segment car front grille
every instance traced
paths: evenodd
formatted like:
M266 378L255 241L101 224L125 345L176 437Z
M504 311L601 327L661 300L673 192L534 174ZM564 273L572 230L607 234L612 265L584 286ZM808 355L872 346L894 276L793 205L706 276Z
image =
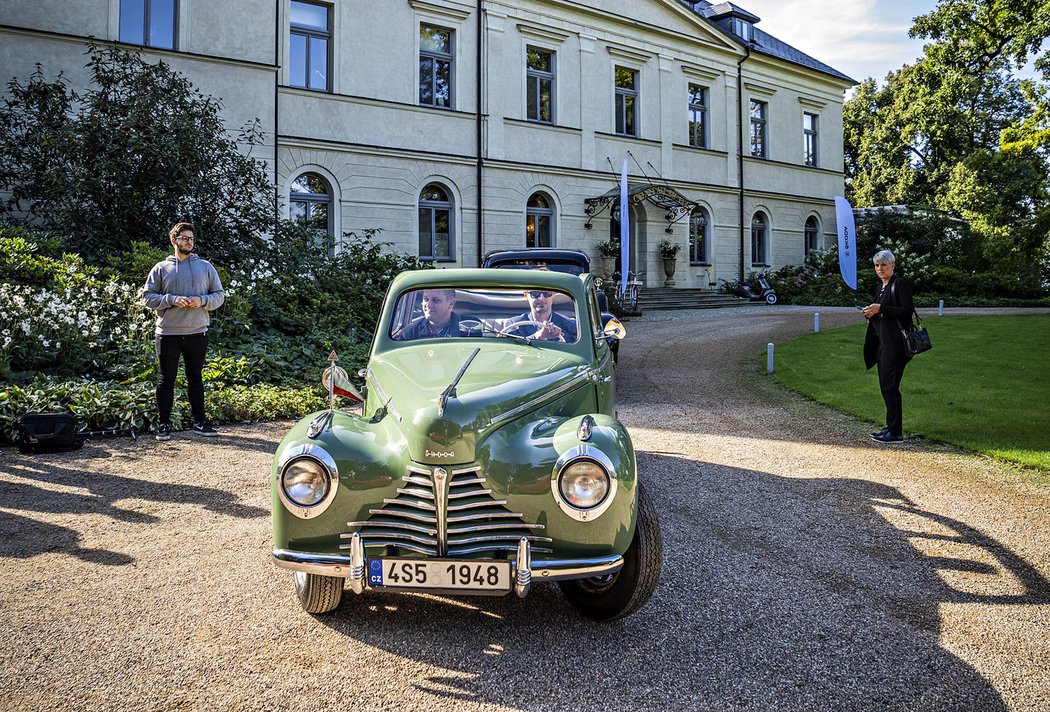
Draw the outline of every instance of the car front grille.
M552 539L534 533L545 529L544 525L525 523L523 514L507 509L507 501L495 498L479 466L459 469L409 467L395 497L383 499L383 506L370 509L368 520L347 522L352 531L341 535L345 540L360 532L365 548L395 548L399 553L412 552L433 556L464 557L480 554L490 555L515 551L522 537L531 541L533 552L551 553L551 549L536 545L549 544ZM349 543L339 548L350 549Z

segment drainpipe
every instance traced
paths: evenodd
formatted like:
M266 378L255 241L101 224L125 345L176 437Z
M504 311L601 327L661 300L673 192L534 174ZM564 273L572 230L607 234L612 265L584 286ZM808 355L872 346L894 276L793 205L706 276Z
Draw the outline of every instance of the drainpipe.
M275 221L280 219L280 191L278 175L279 158L278 154L279 90L281 65L280 64L281 12L282 1L278 0L275 4L275 19L274 64L274 116L273 139L274 143L273 150L274 157L273 172L273 177L275 196Z
M745 55L737 62L737 97L739 130L738 135L738 178L740 235L739 280L742 284L745 277L744 267L745 235L745 214L744 199L745 195L744 176L744 131L743 98L742 65L749 57L751 53L751 46L749 42L745 46Z
M478 267L481 267L484 253L483 244L483 136L482 101L483 94L482 85L483 73L482 69L483 53L483 0L477 0L476 18L477 42L476 69L476 157L477 209L477 250Z

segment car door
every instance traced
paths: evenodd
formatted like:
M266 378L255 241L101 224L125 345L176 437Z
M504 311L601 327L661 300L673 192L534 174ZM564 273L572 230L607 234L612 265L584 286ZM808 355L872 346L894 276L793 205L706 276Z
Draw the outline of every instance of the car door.
M593 376L595 383L597 408L598 412L610 415L615 415L615 366L611 349L604 335L602 323L593 282L589 282L588 295L588 309L592 335L591 339L595 356L593 367Z

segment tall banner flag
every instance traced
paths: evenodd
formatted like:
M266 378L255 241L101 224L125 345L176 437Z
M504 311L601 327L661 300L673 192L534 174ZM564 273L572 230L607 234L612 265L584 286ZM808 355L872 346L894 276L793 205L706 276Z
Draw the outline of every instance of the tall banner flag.
M620 292L622 298L626 290L629 272L629 215L627 170L628 160L625 156L622 164L620 188L620 214L619 218L620 226L621 273Z
M836 218L838 229L838 241L840 272L846 284L853 290L857 290L857 249L854 216L852 208L843 196L835 196Z

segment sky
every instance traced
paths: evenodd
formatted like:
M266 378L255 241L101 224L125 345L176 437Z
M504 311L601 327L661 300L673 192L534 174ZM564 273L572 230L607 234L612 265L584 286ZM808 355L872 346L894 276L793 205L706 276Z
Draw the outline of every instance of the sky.
M860 82L870 76L882 84L887 73L915 60L922 52L923 41L909 39L908 34L915 17L928 12L936 5L935 0L735 0L736 4L761 18L758 27Z

